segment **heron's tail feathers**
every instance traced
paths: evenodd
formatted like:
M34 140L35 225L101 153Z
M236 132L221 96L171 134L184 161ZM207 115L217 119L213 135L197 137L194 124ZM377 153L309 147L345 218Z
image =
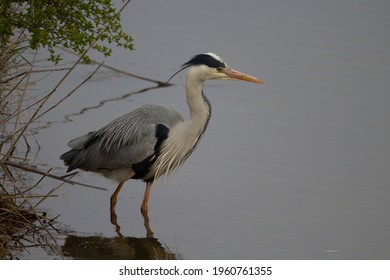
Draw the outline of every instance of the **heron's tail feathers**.
M60 156L60 159L64 161L65 166L68 166L67 172L69 172L75 169L80 168L81 162L83 158L85 152L84 149L88 144L91 140L91 138L94 133L95 132L89 132L89 133L80 137L74 139L68 142L68 146L72 149L65 153Z
M69 172L73 170L78 168L79 166L78 162L74 160L77 156L79 154L80 150L73 149L65 153L60 156L60 159L64 161L65 166L68 166L67 172Z

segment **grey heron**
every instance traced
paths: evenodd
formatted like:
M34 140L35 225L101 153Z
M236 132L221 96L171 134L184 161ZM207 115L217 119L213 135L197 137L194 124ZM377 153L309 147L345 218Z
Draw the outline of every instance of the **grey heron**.
M77 169L99 173L120 183L111 197L111 210L115 207L118 194L126 180L133 179L142 179L147 183L141 207L141 213L147 213L149 196L153 182L161 176L167 176L180 166L191 154L197 146L207 127L211 114L211 106L209 101L203 93L203 87L206 80L241 80L261 84L265 83L259 79L230 68L221 57L213 53L204 53L193 57L180 68L171 78L181 71L187 68L186 85L186 96L189 109L189 117L186 121L180 113L171 107L159 105L145 105L114 120L100 129L72 140L68 144L71 149L60 157L68 167L67 172Z

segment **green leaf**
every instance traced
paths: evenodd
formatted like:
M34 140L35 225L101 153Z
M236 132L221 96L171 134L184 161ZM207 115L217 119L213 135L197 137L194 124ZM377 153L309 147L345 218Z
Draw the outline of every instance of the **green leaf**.
M57 63L61 60L61 56L57 52L55 45L62 45L73 50L80 55L91 45L94 44L92 48L102 53L103 55L108 56L112 53L111 47L105 45L115 44L128 50L133 50L133 38L123 31L119 15L116 11L111 0L36 0L32 1L14 0L2 0L0 7L0 46L6 46L11 36L20 32L27 32L30 37L29 45L31 49L36 50L42 48L46 48L50 54L50 61Z

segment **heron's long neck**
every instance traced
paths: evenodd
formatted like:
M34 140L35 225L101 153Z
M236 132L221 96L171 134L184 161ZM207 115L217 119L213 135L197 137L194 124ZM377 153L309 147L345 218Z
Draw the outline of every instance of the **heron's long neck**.
M211 114L211 107L208 100L203 93L203 81L196 80L192 75L187 75L187 85L186 89L187 101L189 107L190 113L189 119L173 127L169 136L164 143L160 156L156 159L154 177L157 178L165 174L166 175L170 173L177 168L184 162L197 146L207 127Z
M204 81L199 80L189 75L187 78L186 91L187 103L189 107L190 113L189 119L187 122L189 129L197 130L203 133L206 128L211 115L211 106L209 101L203 93L203 89Z

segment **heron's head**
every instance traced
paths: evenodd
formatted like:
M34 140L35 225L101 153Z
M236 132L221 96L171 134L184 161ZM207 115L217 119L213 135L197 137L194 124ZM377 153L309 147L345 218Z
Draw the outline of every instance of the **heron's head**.
M233 69L226 64L222 58L214 53L206 53L197 55L192 58L187 62L183 64L181 69L172 76L171 78L179 72L187 68L188 68L188 75L202 81L211 80L241 80L255 83L264 84L264 81L256 78L249 75Z

